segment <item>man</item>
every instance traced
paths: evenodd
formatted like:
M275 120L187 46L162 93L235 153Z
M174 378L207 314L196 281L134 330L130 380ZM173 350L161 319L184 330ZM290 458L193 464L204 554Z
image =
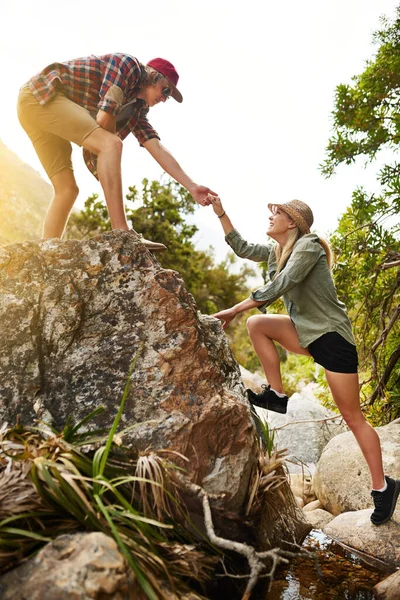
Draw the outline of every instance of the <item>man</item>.
M54 188L54 197L45 217L43 238L62 237L71 210L79 191L75 180L71 158L71 142L83 147L85 161L89 169L102 185L113 229L129 230L123 203L121 173L122 140L130 133L134 134L140 143L167 173L188 190L196 202L204 206L209 205L214 193L207 187L195 183L184 171L172 155L160 142L160 138L147 119L149 108L172 97L182 103L182 96L176 87L179 77L175 67L166 59L156 58L144 65L132 56L118 53L81 58L61 63L53 63L34 76L21 88L18 100L18 114L20 122L32 141L38 156ZM166 246L142 239L143 243L152 251L165 250Z

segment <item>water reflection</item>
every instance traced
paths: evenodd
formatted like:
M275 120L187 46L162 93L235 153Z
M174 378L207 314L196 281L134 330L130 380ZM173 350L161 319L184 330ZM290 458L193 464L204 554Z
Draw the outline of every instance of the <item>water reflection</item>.
M313 530L305 540L303 547L313 552L315 559L302 555L292 561L288 568L277 571L270 591L264 598L271 600L373 600L372 588L387 575L362 564L360 560L353 554L348 552L328 538L319 530Z

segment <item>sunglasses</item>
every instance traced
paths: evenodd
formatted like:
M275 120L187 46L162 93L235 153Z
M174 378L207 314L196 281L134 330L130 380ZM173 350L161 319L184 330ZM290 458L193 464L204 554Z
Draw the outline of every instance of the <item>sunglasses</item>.
M162 93L163 97L167 99L171 96L172 92L172 90L168 87L166 87L162 89Z

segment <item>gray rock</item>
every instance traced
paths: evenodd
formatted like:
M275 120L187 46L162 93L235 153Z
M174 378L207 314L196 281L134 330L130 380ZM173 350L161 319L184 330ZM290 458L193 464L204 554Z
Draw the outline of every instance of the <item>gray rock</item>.
M313 500L305 505L303 510L306 512L311 511L313 511L317 509L322 509L322 505L320 501L318 500Z
M371 510L366 509L352 512L346 512L338 516L328 523L323 529L324 533L340 543L358 552L366 562L373 564L374 559L378 559L390 567L395 568L400 564L400 521L398 518L390 521L378 527L373 525L370 520Z
M287 448L291 460L287 464L290 473L300 473L305 468L312 474L324 448L331 438L346 430L339 415L325 408L313 397L311 392L305 388L302 392L293 394L289 400L287 413L283 415L261 409L257 409L258 414L269 423L270 427L275 430L275 438L280 449ZM296 464L300 462L304 464Z
M328 523L334 519L334 516L329 512L319 508L312 510L305 511L305 507L304 506L303 511L308 522L312 525L313 529L323 529Z
M371 484L369 470L359 447L352 433L347 432L332 439L325 448L318 463L313 482L315 492L325 509L336 515L349 511L355 511L373 507L370 494ZM394 422L382 427L375 428L381 441L384 468L386 473L397 479L400 479L400 423ZM400 519L400 503L398 503L395 513L395 518Z
M65 600L72 598L76 600L145 600L146 596L135 582L114 540L99 531L86 534L65 535L46 545L36 556L0 578L0 597L4 600Z

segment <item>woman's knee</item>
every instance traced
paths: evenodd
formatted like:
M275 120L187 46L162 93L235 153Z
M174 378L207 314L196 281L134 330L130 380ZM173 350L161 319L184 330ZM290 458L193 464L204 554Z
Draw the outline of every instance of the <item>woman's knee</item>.
M350 409L342 409L341 414L343 418L348 426L352 431L356 429L364 426L367 422L364 415L360 409L348 410Z
M257 315L252 315L247 319L246 324L247 330L249 334L253 333L257 328L259 323L259 316Z

